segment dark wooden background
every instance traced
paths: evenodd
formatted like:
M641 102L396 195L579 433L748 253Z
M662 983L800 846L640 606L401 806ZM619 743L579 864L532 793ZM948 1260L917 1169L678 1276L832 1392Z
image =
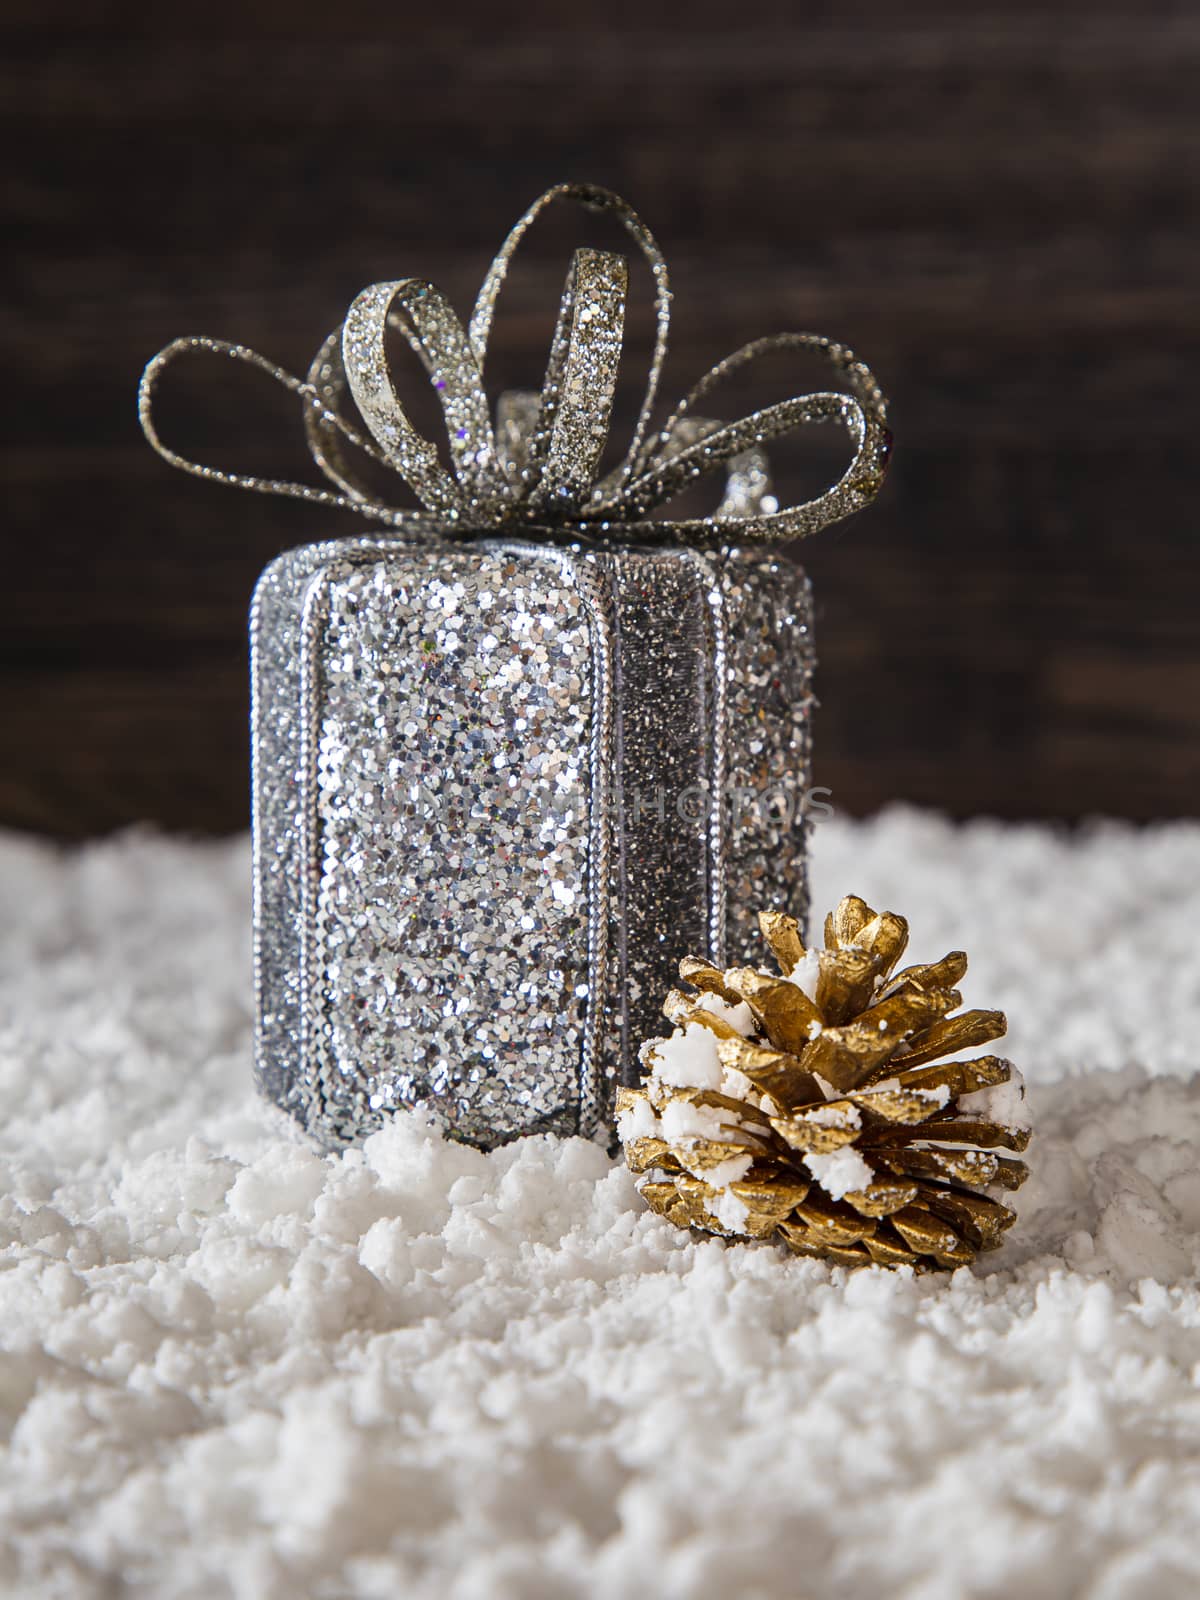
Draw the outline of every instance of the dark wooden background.
M968 813L1039 816L1194 814L1200 806L1200 678L1195 376L1200 367L1197 204L1200 26L1195 9L1124 0L1059 3L642 7L642 23L556 21L570 7L457 5L454 30L360 20L352 8L242 6L231 32L147 29L137 8L9 0L2 44L7 290L0 309L8 419L0 444L8 556L0 647L0 823L74 837L142 819L194 831L236 829L246 822L244 611L257 570L278 550L352 525L307 507L232 493L173 474L142 445L132 403L141 363L175 333L205 332L240 339L300 370L360 286L383 276L431 275L464 310L506 228L540 188L565 175L608 183L632 199L660 235L674 272L677 311L668 398L741 341L777 328L807 327L850 340L874 365L892 397L897 449L893 477L876 508L803 547L820 601L819 775L844 810L863 811L897 797ZM163 422L201 454L253 472L302 471L297 417L252 374L198 368L171 386ZM493 377L537 382L572 233L561 223L540 234L500 316ZM785 391L732 389L730 409ZM639 373L629 361L621 399L630 411Z

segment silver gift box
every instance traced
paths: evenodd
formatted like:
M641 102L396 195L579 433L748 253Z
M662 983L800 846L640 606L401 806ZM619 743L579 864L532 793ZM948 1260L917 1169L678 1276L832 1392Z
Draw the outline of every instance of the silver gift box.
M769 554L628 546L591 549L488 539L432 542L360 537L300 548L273 562L259 582L252 614L257 1071L262 1089L326 1147L363 1138L398 1108L425 1107L450 1134L485 1147L534 1131L605 1135L615 1086L637 1081L639 1044L661 1030L661 1007L683 953L708 954L721 965L757 957L757 910L775 905L803 916L812 657L809 585L799 566Z
M297 550L266 569L252 611L257 1071L262 1089L327 1147L361 1139L398 1108L426 1108L451 1134L484 1146L540 1130L604 1137L616 1087L638 1081L638 1046L661 1030L660 1009L686 953L725 964L757 957L756 912L777 906L804 917L811 661L809 586L799 568L767 551L855 514L878 494L891 452L885 396L870 369L844 343L792 330L752 340L715 365L666 414L659 403L672 303L666 260L651 232L621 197L590 183L551 186L509 230L465 323L432 281L407 275L365 287L300 379L244 345L202 336L173 339L145 368L137 401L144 434L165 461L205 480L355 512L391 531ZM559 202L623 228L652 276L656 327L640 407L625 451L609 451L630 281L624 256L586 244L572 253L541 391L502 393L493 414L484 376L493 317L512 261L530 226ZM187 458L161 438L153 408L159 380L177 358L201 354L265 373L301 401L308 451L326 486L228 470ZM767 446L821 423L844 430L853 452L841 475L811 498L781 503L772 488ZM836 387L796 393L728 421L710 403L716 389L763 358L819 362ZM392 346L416 356L438 400L446 435L439 445L414 426L394 380ZM703 516L668 511L716 475L725 479L720 501Z

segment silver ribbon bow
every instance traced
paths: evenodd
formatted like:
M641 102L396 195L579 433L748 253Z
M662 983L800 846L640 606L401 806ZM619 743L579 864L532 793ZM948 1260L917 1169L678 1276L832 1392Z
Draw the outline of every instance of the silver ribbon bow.
M177 338L148 362L139 389L139 420L150 443L168 462L203 479L356 511L371 519L414 533L537 530L595 539L610 536L729 542L796 539L849 515L873 499L883 480L891 444L884 396L870 370L846 347L816 335L783 333L753 341L719 363L689 392L659 431L649 431L666 351L671 297L666 263L651 233L627 204L610 191L591 185L561 184L541 195L514 226L487 274L466 330L436 286L421 279L373 284L354 299L343 324L324 341L303 382L246 347L205 337ZM486 350L497 301L516 248L540 212L559 199L615 214L639 247L654 278L657 331L645 392L630 446L618 467L600 478L622 344L628 268L621 254L577 249L568 274L542 392L502 394L493 428L484 383ZM190 461L163 444L152 418L155 389L167 364L188 350L219 354L256 367L302 398L309 453L335 491L221 470ZM727 425L701 417L696 409L720 381L765 353L804 350L825 356L851 392L820 392L788 398ZM844 475L815 498L780 509L773 496L763 445L808 423L840 422L856 449ZM414 429L397 394L384 346L388 329L401 333L420 360L442 404L453 471L446 471L434 444ZM652 512L719 467L728 473L723 501L712 515L678 522L649 521ZM400 477L425 509L406 509L377 498L347 453L347 445ZM348 394L366 430L342 414Z

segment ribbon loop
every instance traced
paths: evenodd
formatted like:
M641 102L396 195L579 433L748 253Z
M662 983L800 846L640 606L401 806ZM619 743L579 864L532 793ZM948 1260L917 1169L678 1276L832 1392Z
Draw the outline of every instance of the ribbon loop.
M342 332L342 357L352 397L388 464L408 483L429 510L457 519L470 509L487 513L494 492L490 469L496 456L481 377L460 324L439 290L430 284L414 279L372 285L352 302ZM411 425L397 393L386 355L385 334L389 325L402 332L421 361L442 404L457 479L446 472L438 460L436 447Z
M623 334L625 298L628 276L623 257L582 249L576 253L564 292L542 393L539 419L530 447L528 464L538 475L526 499L530 517L578 515L585 497L590 495L607 438Z
M667 265L654 236L628 204L613 192L595 184L566 183L553 186L532 203L507 236L483 282L471 320L469 338L482 372L496 305L511 262L528 229L547 208L559 201L572 202L594 212L612 212L633 239L651 271L655 287L656 335L643 400L630 446L614 477L621 486L633 475L656 399L668 343L671 295Z
M537 529L547 536L661 538L703 542L796 539L850 514L872 499L884 479L890 448L884 396L873 374L848 348L816 335L783 333L756 340L714 366L684 398L656 435L648 432L667 349L671 296L666 263L652 234L622 199L597 185L561 184L539 197L513 227L491 266L466 329L435 285L413 277L372 285L355 298L342 325L322 343L304 382L243 346L205 338L176 339L148 363L139 391L139 417L149 443L172 465L211 481L345 509L417 535L434 534L450 523L467 532ZM494 312L513 256L531 225L556 200L610 213L624 226L648 264L655 286L656 337L637 421L621 463L601 481L598 476L609 432L623 335L629 269L622 255L582 248L572 258L540 397L517 391L501 396L493 430L483 376ZM163 443L153 420L153 402L160 375L180 354L197 351L225 356L264 372L302 399L309 454L335 490L229 472L192 462ZM811 351L828 360L847 389L794 396L727 424L697 416L697 409L723 379L768 352ZM810 424L833 421L846 429L855 451L842 476L814 498L780 509L773 498L764 445ZM451 471L443 465L436 447L412 425L395 387L386 346L389 329L402 335L421 363L439 398L446 425ZM724 497L712 516L664 523L650 518L695 481L723 467L727 475ZM424 509L399 508L375 496L346 447L400 477ZM348 393L366 431L342 414Z
M310 454L321 473L357 504L371 500L369 488L356 471L345 447L348 442L342 421L342 407L347 388L346 377L341 355L341 327L330 334L319 349L310 366L306 382L316 397L316 403L306 398L303 407L303 421ZM380 464L386 465L383 456L365 439L361 444L364 452Z
M138 387L138 418L149 444L170 464L201 479L255 492L299 499L340 509L354 509L389 525L400 525L415 517L415 513L349 494L334 494L303 483L235 473L191 461L163 443L153 419L153 400L163 373L171 363L187 352L219 355L260 370L292 392L302 395L308 405L321 410L326 423L359 447L369 451L369 444L340 418L327 411L320 397L310 386L247 347L202 336L176 338L148 363Z

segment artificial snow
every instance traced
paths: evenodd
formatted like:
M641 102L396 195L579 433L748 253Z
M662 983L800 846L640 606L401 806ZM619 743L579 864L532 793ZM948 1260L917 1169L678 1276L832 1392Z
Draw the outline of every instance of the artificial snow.
M706 1205L706 1209L721 1227L735 1233L744 1230L750 1216L749 1207L734 1193L728 1189L723 1189L716 1199Z
M744 1037L748 1037L756 1031L755 1019L748 1003L744 1002L732 1004L724 1000L720 995L711 992L700 995L697 1008L721 1019Z
M660 1126L658 1117L647 1099L639 1096L633 1103L620 1111L616 1118L616 1126L619 1139L627 1146L637 1139L660 1136Z
M692 1164L689 1153L699 1141L729 1142L737 1138L736 1116L728 1111L680 1099L672 1099L663 1108L659 1117L660 1134L671 1144L681 1164L696 1176L716 1187L724 1187L746 1176L754 1160L751 1154L740 1152L714 1164L702 1161Z
M1194 1040L1200 988L1195 938L1200 826L1098 826L1074 834L893 812L869 824L825 823L814 830L816 908L852 891L910 918L914 961L967 948L966 1004L1004 1007L1012 1025L1002 1048L1026 1073L1035 1132L1018 1225L1001 1251L951 1276L834 1268L780 1250L688 1235L646 1212L624 1167L582 1140L528 1139L488 1156L443 1142L421 1116L403 1115L359 1151L329 1159L303 1147L251 1091L247 848L126 837L71 854L0 838L0 1080L7 1114L0 1142L0 1413L6 1444L0 1505L0 1592L27 1600L309 1600L533 1600L660 1595L666 1600L997 1600L1184 1600L1200 1583L1200 1089Z
M1018 1069L1010 1066L1010 1076L1006 1082L986 1086L958 1098L957 1108L1016 1130L1030 1130L1034 1127L1026 1094L1024 1076Z
M809 999L815 1003L820 976L820 951L816 948L808 948L788 977ZM820 930L810 930L810 937L820 938Z
M944 1084L921 1087L905 1087L899 1077L893 1076L870 1084L868 1092L875 1094L887 1091L897 1091L904 1090L905 1094L939 1107L947 1104L951 1097L949 1086ZM963 1052L963 1059L968 1058L970 1052ZM1010 1068L1017 1077L1016 1069L1011 1069L1011 1063ZM961 1097L957 1103L961 1103L965 1097ZM1028 1126L1027 1122L1019 1125Z
M643 1049L642 1058L644 1063L662 1084L680 1088L692 1087L719 1090L722 1078L722 1068L718 1058L716 1035L701 1023L689 1022L665 1038L654 1040L651 1049Z
M659 1119L663 1137L672 1143L690 1140L727 1140L734 1136L730 1127L731 1113L721 1108L704 1105L676 1097L668 1102L661 1111Z
M846 1194L864 1190L874 1179L875 1174L860 1152L852 1147L843 1147L826 1154L807 1153L804 1157L805 1164L819 1185L830 1197L841 1200Z
M638 1052L648 1080L667 1089L696 1089L714 1091L755 1104L761 1099L751 1080L737 1068L721 1066L715 1034L705 1024L690 1021L676 1027L669 1035L649 1041ZM653 1133L673 1141L679 1139L729 1139L732 1135L731 1123L737 1123L736 1113L673 1099L651 1126L643 1114L634 1119L629 1113L618 1118L618 1132L624 1140ZM700 1008L721 1017L745 1037L754 1031L754 1017L747 1003L732 1006L716 995L703 995ZM703 1174L709 1183L723 1184L744 1176L752 1161L748 1158L737 1158Z
M862 1127L862 1118L859 1109L849 1101L840 1101L835 1103L819 1106L811 1110L805 1109L804 1120L818 1126L842 1129Z

